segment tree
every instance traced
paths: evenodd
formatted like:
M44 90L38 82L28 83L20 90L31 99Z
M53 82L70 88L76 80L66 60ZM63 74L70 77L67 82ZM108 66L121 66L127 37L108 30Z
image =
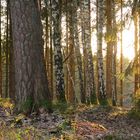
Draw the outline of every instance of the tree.
M1 41L2 43L1 37L2 33L1 35L1 6L2 8L1 4L1 0L0 1L0 97L2 97L2 48Z
M48 88L48 83L46 75L45 64L43 52L42 28L39 10L34 0L26 1L28 0L14 0L10 1L10 8L12 25L13 47L15 77L15 99L16 107L17 111L31 111L31 109L39 108L41 106L45 105L49 105L51 98Z
M73 104L75 103L75 87L74 83L75 75L75 69L74 54L75 56L74 49L74 40L73 31L72 27L73 29L72 18L72 14L73 12L71 6L71 0L68 0L66 4L67 7L66 12L66 16L67 20L66 22L68 30L67 33L67 48L68 52L67 54L69 58L68 59L67 69L68 73L68 89L67 93L68 91L67 95L68 103Z
M13 41L12 36L12 31L11 16L10 7L8 7L9 9L9 25L10 23L9 28L9 97L13 100L15 100L15 84L14 69L14 59L13 50L13 46L12 39Z
M107 17L106 30L107 34L106 32L107 49L106 64L106 87L107 95L110 99L112 96L112 60L113 46L112 39L113 35L112 37L113 33L112 20L112 0L106 0L106 13Z
M65 101L65 93L64 80L63 63L63 59L61 49L61 0L53 0L51 1L52 7L51 6L52 10L52 19L53 25L52 23L53 29L53 37L54 53L54 59L55 69L56 85L56 94L58 101Z
M138 74L139 76L138 69L138 57L137 59L138 55L138 16L136 12L134 15L134 19L135 31L135 35L134 33L135 37L135 55L136 59L135 57L136 61L135 66L136 67L135 80L135 87L134 92L136 93L138 89L139 85L138 87L139 80L138 82Z
M115 105L116 105L116 75L115 77L116 73L116 46L117 48L116 43L117 45L116 40L116 27L115 10L115 4L114 0L106 0L106 15L107 19L106 28L106 36L107 48L106 65L106 89L108 98L112 99L112 104Z
M96 96L95 87L94 74L94 70L93 59L91 47L91 33L90 12L90 0L81 0L81 14L82 20L81 18L82 26L82 37L84 53L84 61L83 59L85 66L84 65L85 69L85 80L86 84L85 82L86 89L85 91L86 95L86 99L88 103L96 103Z
M112 22L113 26L112 24L113 28L112 41L113 41L112 44L113 42L113 46L112 59L112 105L116 106L117 98L117 86L116 88L117 84L116 71L116 65L117 51L117 32L116 19L115 14L116 16L115 7L115 2L116 1L112 0L112 8L113 6L112 10L112 14L113 18L112 16L113 24Z
M78 95L78 91L80 94L82 104L83 103L85 103L85 95L84 91L83 78L82 60L81 58L80 47L79 38L78 29L78 25L77 10L78 7L77 0L72 0L71 5L71 9L73 9L72 16L72 32L74 40L74 46L75 58L74 56L75 60L75 81L76 93L74 94Z
M98 0L96 1L97 3L97 67L98 83L98 88L96 89L98 89L97 93L98 91L98 96L100 104L104 104L103 105L107 103L106 91L104 83L104 75L103 62L102 47L103 30L104 14L103 2L102 0Z
M124 72L123 71L123 45L122 47L123 41L123 35L122 37L123 27L122 23L123 21L122 17L123 15L123 8L122 10L123 6L123 1L121 0L121 40L120 41L121 45L120 58L120 73ZM123 79L121 79L120 82L120 105L123 106Z
M5 93L4 97L8 98L6 97L10 96L8 95L9 91L8 93L9 89L9 0L7 0L6 16L6 44L5 49L6 47L5 51L6 50L5 52L6 56L6 66L5 70L6 72L5 87Z

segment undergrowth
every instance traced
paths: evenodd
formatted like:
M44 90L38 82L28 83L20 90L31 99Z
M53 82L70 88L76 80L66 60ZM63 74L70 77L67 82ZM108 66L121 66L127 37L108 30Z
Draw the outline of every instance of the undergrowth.
M137 92L135 96L134 97L134 107L130 110L128 114L129 116L130 117L137 120L140 120L140 92Z

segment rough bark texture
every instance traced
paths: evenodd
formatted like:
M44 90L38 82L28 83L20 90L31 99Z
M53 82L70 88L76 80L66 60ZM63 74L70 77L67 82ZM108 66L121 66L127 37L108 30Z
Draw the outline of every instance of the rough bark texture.
M10 19L10 26L9 33L10 31L9 36L10 40L9 41L9 97L13 100L15 100L15 85L14 70L14 66L15 68L14 62L14 58L13 51L14 53L13 46L12 39L13 41L12 36L12 30L11 15L9 11L10 16L9 14L10 18L9 21ZM9 10L10 12L10 7Z
M80 95L82 104L83 103L85 102L85 96L83 82L83 77L82 66L82 62L80 50L79 40L78 33L77 17L77 2L76 0L72 0L71 7L73 9L72 20L72 30L74 38L74 47L75 51L74 49L75 53L75 73L76 71L75 76L75 81L76 93L75 93L77 97L79 91Z
M26 109L27 105L29 106L28 109L30 110L34 105L39 106L44 104L48 104L51 98L49 93L48 86L45 69L45 62L43 56L43 50L42 29L41 21L40 17L39 10L34 0L11 0L10 2L11 16L12 24L13 46L14 53L15 77L15 94L16 106L18 111Z
M103 1L101 0L97 0L97 65L98 81L98 90L99 100L100 104L102 104L106 103L106 91L104 83L104 76L103 61L102 48L102 44L103 30L104 14L103 5Z
M2 49L1 40L2 42L1 37L1 14L0 16L0 97L2 97ZM0 1L0 15L1 13L1 0Z
M117 100L117 86L116 88L117 84L116 71L116 65L117 51L117 27L116 22L116 18L115 14L116 16L115 7L115 2L116 1L112 0L112 7L113 7L112 11L113 15L112 13L113 17L112 16L113 24L112 22L113 26L113 30L114 34L112 36L113 50L112 54L113 52L112 57L112 105L114 105L115 107Z
M75 87L74 83L75 75L75 69L74 54L74 40L72 25L72 9L69 7L70 5L71 0L68 0L67 5L68 10L67 11L67 16L68 32L68 54L69 56L67 70L68 68L68 102L72 104L76 103L75 102Z
M135 33L135 57L136 61L135 68L136 66L135 80L135 86L134 93L136 93L138 89L139 85L138 87L138 57L137 59L138 53L138 16L136 12L134 15L134 19Z
M112 0L106 0L106 10L107 20L106 31L107 29L106 33L107 31L106 36L107 48L106 63L106 89L108 98L111 98L112 96L112 83L113 85L112 80L112 63L113 65L112 61L113 45L113 34L112 19Z
M81 3L82 23L82 36L84 51L85 70L86 86L86 91L85 89L86 95L86 99L87 103L96 103L96 94L95 90L94 73L94 69L92 53L91 46L91 34L90 17L90 0L82 0Z
M50 80L51 92L54 93L54 82L53 84L54 76L54 69L53 65L54 67L53 61L54 63L53 58L54 54L53 53L53 48L52 41L53 43L52 36L53 36L52 33L52 8L51 10L52 5L51 0L50 1L50 5L49 3L50 9L49 13L50 21L49 19L50 25L50 35L49 33L50 37L50 56L49 54L50 58L49 56L50 60L50 67L49 71L50 75Z
M4 97L7 98L8 98L9 94L9 0L7 0L7 5L6 9L7 7L6 12L6 48L5 49L6 53L5 51L6 55L6 61L5 74L6 74L5 77L6 75L5 80L5 92Z
M121 34L120 32L121 36L120 39L121 37L120 41L121 45L120 58L120 73L124 72L123 71L123 45L122 47L123 43L123 38L122 34L123 30L123 24L122 26L123 18L122 20L123 16L122 18L123 14L123 6L122 8L123 4L122 6L123 2L122 0L121 1L121 32L120 30ZM120 82L120 105L123 106L123 79L121 79Z
M52 13L53 29L53 37L54 53L54 58L55 70L56 86L56 95L58 100L61 101L65 101L65 95L64 78L63 65L63 61L61 49L61 0L52 0Z

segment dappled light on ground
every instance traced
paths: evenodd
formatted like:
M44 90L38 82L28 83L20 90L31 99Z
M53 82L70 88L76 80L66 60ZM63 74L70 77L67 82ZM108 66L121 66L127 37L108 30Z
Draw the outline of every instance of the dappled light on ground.
M0 139L5 140L27 140L25 139L32 140L83 140L106 139L104 140L116 139L129 140L134 139L138 140L140 137L140 121L134 119L129 117L128 113L130 108L109 107L93 106L91 107L83 105L74 108L70 107L66 109L63 113L56 109L53 113L43 112L33 112L29 115L22 114L14 115L7 106L11 104L10 101L2 101L7 104L6 106L1 103L0 108Z

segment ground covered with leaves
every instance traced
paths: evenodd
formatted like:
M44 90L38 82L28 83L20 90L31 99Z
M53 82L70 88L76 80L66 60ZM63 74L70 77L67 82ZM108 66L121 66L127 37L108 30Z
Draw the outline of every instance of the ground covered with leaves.
M134 118L130 117L129 112L130 112L128 108L110 107L93 106L91 107L82 105L75 107L69 107L63 110L63 108L59 109L54 109L53 113L49 113L41 108L39 113L33 111L32 114L27 116L23 114L14 115L12 112L12 105L8 100L0 102L0 140L140 140L140 121L138 118Z

